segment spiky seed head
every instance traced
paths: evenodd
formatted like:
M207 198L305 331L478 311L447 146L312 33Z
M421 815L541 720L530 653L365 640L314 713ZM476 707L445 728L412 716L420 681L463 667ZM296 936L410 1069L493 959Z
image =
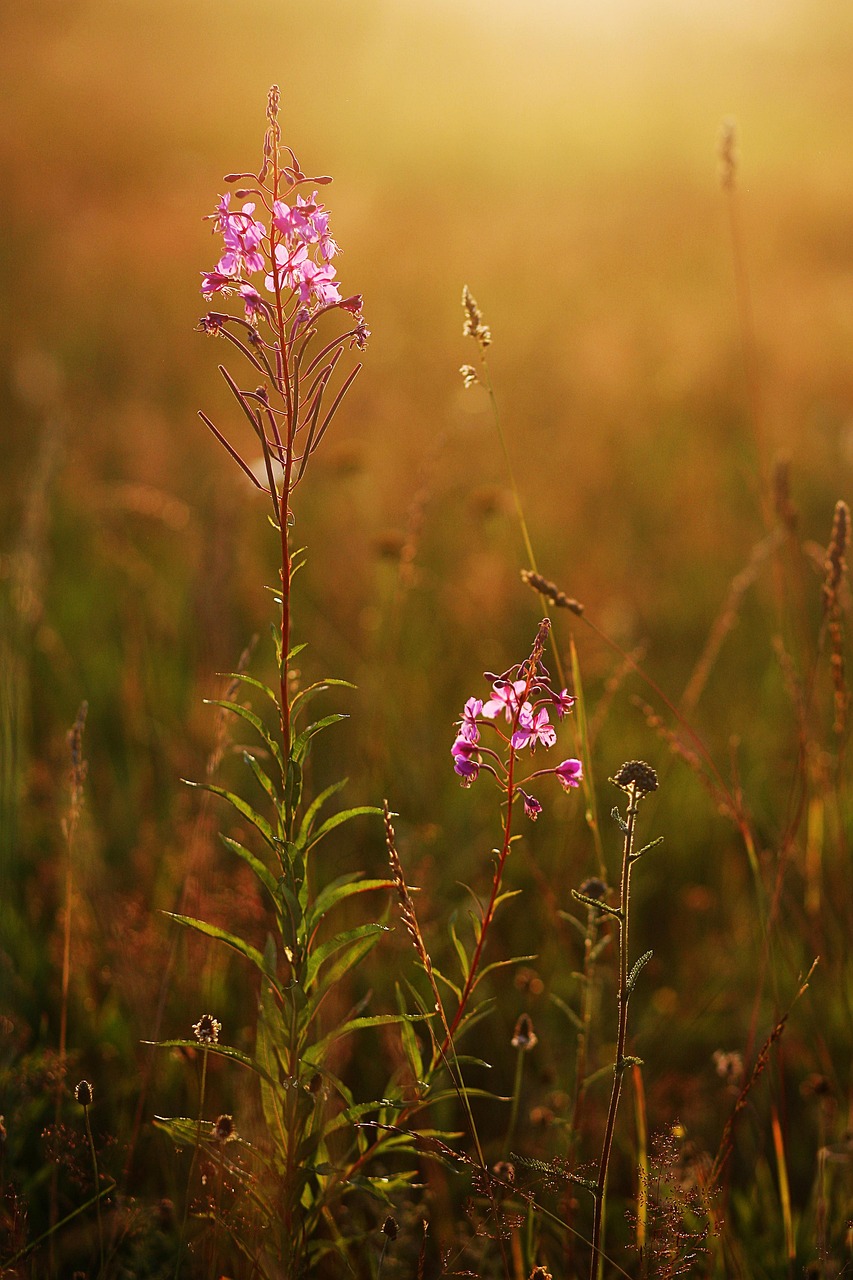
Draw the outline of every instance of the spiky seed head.
M82 1080L75 1086L74 1093L75 1099L81 1106L86 1107L90 1106L93 1100L93 1086L88 1080Z
M204 1014L194 1026L192 1030L198 1042L202 1044L218 1044L221 1030L221 1024L216 1018L209 1014Z
M624 763L613 777L612 781L627 792L633 787L634 791L641 794L648 794L658 789L658 779L655 770L649 765L643 761L633 760Z
M398 1225L397 1221L392 1215L388 1215L383 1224L382 1230L387 1239L391 1241L396 1240L398 1233Z
M236 1129L232 1116L228 1114L223 1114L218 1117L215 1123L213 1131L213 1137L216 1142L225 1143L236 1138Z

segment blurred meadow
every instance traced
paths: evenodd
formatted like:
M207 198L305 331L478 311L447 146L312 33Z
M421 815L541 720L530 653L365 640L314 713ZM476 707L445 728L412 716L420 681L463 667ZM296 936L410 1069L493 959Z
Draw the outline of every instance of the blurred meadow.
M216 839L229 814L180 780L201 779L217 750L228 780L239 731L209 707L248 648L253 673L269 679L276 546L264 504L196 417L201 407L249 454L251 438L215 368L223 353L198 331L200 274L217 260L209 223L226 172L258 165L268 85L281 85L283 134L308 172L325 174L344 290L363 292L372 335L363 370L295 500L296 544L309 548L294 604L303 672L354 681L339 702L351 718L316 749L316 789L347 773L349 804L390 803L425 934L437 957L449 952L448 919L489 882L496 806L485 785L461 791L448 754L462 704L529 651L542 606L518 577L527 562L503 456L483 387L463 388L462 287L468 283L492 331L489 365L539 569L584 606L595 627L555 610L554 639L566 670L574 640L585 694L600 815L615 802L607 777L632 756L655 765L662 787L643 807L643 831L666 840L637 873L634 945L656 949L632 1004L632 1052L642 1056L649 1132L681 1127L693 1151L715 1153L738 1091L714 1069L715 1050L754 1057L822 957L739 1121L723 1216L735 1239L720 1275L796 1275L815 1254L818 1149L838 1151L834 1257L841 1252L852 1178L845 1138L853 1096L849 766L836 714L821 587L836 501L850 498L853 466L853 11L841 0L687 0L320 0L305 6L282 0L32 0L0 11L0 64L7 117L0 144L4 212L0 472L0 1104L6 1131L0 1177L29 1203L30 1235L44 1231L57 1078L96 1082L94 1120L111 1178L143 1205L182 1194L174 1152L150 1124L155 1114L193 1114L194 1090L180 1054L154 1054L141 1041L182 1035L209 1008L235 1044L251 1044L256 995L241 963L167 922L164 908L239 927L263 946L265 909L248 876ZM559 912L599 865L582 797L553 795L508 862L507 885L524 893L505 906L489 945L492 958L537 952L527 968L491 978L498 1005L478 1031L495 1093L512 1092L514 1022L527 1010L540 1037L526 1074L517 1149L542 1159L561 1154L575 1062L573 1031L547 996L572 1003L582 949ZM59 1061L70 728L85 699L85 799L74 843L67 1065ZM348 825L322 855L339 868L386 874L381 823ZM397 926L352 994L388 1003L388 968L408 960L406 932ZM349 1065L365 1098L382 1090L391 1049L373 1039ZM239 1114L243 1082L228 1063L211 1065L212 1107ZM726 118L737 122L735 193L722 190L717 141ZM629 1184L635 1113L623 1100L619 1178ZM681 700L712 635L722 639L702 690ZM595 1155L607 1091L590 1095L588 1160ZM679 705L717 771L682 758L697 747L671 711ZM590 1049L594 1067L613 1057L608 1012ZM755 849L725 811L723 789L743 803ZM615 878L621 839L603 816L602 845Z

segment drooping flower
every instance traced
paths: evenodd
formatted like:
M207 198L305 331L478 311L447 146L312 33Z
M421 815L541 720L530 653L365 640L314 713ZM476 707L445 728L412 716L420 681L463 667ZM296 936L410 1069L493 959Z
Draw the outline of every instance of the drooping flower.
M553 770L564 790L568 791L579 786L583 778L583 770L582 761L571 758L564 761Z
M252 321L258 316L265 313L267 306L256 289L251 284L245 283L239 287L239 293L244 303L246 319Z
M552 693L551 697L559 718L561 719L572 710L575 703L575 698L568 694L568 690L565 688L559 693Z
M535 821L541 813L543 808L540 802L534 797L530 795L520 787L516 787L516 791L522 796L525 815L531 820Z
M461 736L456 739L451 751L454 762L454 770L460 778L462 787L469 787L479 774L480 764L480 757L475 744L466 738Z
M461 720L459 737L463 738L472 743L479 741L480 733L476 718L483 713L483 704L482 700L471 697L466 702Z
M522 706L519 716L518 726L511 739L511 743L514 749L519 750L529 745L533 750L538 742L548 749L556 743L556 731L550 723L547 707L541 707L534 713L527 702Z

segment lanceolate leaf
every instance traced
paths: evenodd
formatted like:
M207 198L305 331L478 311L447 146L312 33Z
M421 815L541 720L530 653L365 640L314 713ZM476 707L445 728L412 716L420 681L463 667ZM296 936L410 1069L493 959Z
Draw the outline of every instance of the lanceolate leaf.
M328 787L315 798L306 811L301 824L299 834L296 843L301 848L312 830L313 824L320 809L332 796L342 790L347 784L350 779L344 778Z
M280 796L273 781L260 765L255 757L250 752L243 752L243 760L248 766L263 789L276 807L280 804Z
M279 707L278 699L274 691L268 685L245 673L237 672L225 673L227 678L240 681L264 693L278 711Z
M224 845L242 859L252 870L257 878L266 889L272 898L274 903L278 906L278 885L276 879L260 859L238 842L220 833L220 839Z
M375 806L357 806L333 815L321 824L305 847L306 853L318 843L326 834L355 817L367 815L382 816L382 809Z
M357 966L379 941L387 926L374 925L371 932L349 945L343 954L338 955L325 969L317 985L310 993L310 1015L309 1020L314 1017L322 1002L329 991L349 970Z
M388 926L370 922L356 927L334 936L314 948L309 958L306 973L305 987L309 988L316 978L320 967L331 957L342 949L367 938L379 935L384 932L388 932Z
M237 795L211 783L202 783L184 779L186 784L195 788L204 790L220 796L227 800L235 810L248 820L256 828L271 847L276 849L276 837L268 821L255 811L247 802Z
M341 902L357 894L375 890L393 888L393 882L386 879L362 879L358 872L334 880L321 891L306 913L306 929L309 933L330 910Z
M513 965L536 960L538 957L535 955L525 955L492 962L478 971L473 987L478 985L487 975L493 971Z
M410 1023L424 1020L426 1015L420 1014L381 1014L383 1015L363 1016L352 1019L336 1027L306 1050L303 1061L307 1064L321 1065L330 1046L345 1036L366 1028L385 1025Z
M248 959L266 979L271 980L277 987L277 981L274 972L270 972L264 956L255 948L241 938L205 921L170 912L163 912L166 916L195 930L206 936L223 943Z
M301 763L307 753L311 738L326 728L347 719L347 715L340 713L333 713L314 722L299 734L294 741L291 751L292 758Z
M269 731L261 718L249 709L236 702L216 699L205 700L207 705L220 707L236 715L251 725L256 731L267 746L278 765L280 773L283 773L283 760L281 747Z
M257 1059L243 1053L239 1050L223 1044L208 1044L203 1047L205 1052L234 1061L254 1072L260 1077L270 1083L276 1083L262 1064ZM168 1039L170 1040L152 1041L144 1040L140 1043L159 1048L176 1048L191 1049L197 1052L201 1049L198 1040L178 1039Z
M303 710L311 700L331 687L339 687L353 689L357 687L347 680L330 678L318 681L296 694L291 704L291 712L294 716Z

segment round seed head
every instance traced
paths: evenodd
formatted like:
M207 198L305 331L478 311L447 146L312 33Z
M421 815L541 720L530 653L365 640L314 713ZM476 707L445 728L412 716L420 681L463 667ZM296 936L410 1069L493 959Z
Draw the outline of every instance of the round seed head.
M655 770L649 765L643 761L633 760L623 764L612 779L616 785L627 791L633 787L637 793L648 794L658 789L658 779Z

